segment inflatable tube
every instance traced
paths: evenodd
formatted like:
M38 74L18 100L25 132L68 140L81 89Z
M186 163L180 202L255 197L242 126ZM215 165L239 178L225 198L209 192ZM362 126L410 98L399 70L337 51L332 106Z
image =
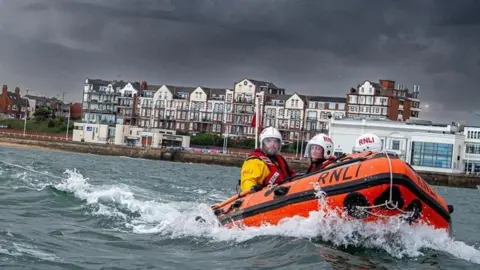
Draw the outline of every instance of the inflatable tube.
M319 186L326 195L326 204L329 208L342 213L346 213L348 218L361 219L366 222L375 221L392 216L400 216L411 224L422 221L435 228L442 228L448 230L451 234L451 213L454 209L420 177L411 166L400 159L395 154L367 152L346 156L335 163L320 171L303 175L277 186L267 187L260 191L253 193L246 192L241 196L233 197L223 203L219 203L220 207L215 207L215 214L223 226L230 227L236 224L246 226L260 226L265 223L276 224L282 219L295 216L308 217L310 211L318 211L322 207L319 203L315 186Z

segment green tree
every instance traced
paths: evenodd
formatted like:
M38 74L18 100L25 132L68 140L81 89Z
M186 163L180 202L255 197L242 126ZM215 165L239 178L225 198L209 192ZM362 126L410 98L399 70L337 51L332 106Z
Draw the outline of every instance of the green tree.
M37 121L41 120L45 120L45 119L49 118L49 117L51 113L49 109L45 107L41 107L41 108L36 109L33 115Z

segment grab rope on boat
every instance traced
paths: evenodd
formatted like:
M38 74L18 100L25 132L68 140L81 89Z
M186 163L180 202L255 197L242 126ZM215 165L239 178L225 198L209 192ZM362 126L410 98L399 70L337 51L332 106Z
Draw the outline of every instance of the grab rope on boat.
M387 200L383 203L371 206L355 206L357 209L364 212L374 216L384 218L388 218L389 216L382 215L373 213L370 209L374 209L382 207L388 208L386 209L390 210L396 210L406 215L406 217L410 218L414 216L416 212L412 211L405 211L399 208L398 205L398 201L394 202L393 199L393 174L392 163L388 153L385 149L381 152L386 156L388 162L390 175L389 192L389 199Z

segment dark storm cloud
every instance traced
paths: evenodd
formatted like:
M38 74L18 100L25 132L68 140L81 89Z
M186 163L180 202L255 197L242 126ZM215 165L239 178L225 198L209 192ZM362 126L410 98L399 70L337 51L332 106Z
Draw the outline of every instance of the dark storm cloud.
M479 84L479 17L476 12L480 7L479 1L403 1L361 0L355 1L261 0L240 1L222 0L168 1L122 0L97 1L91 0L73 0L15 1L3 0L0 12L0 30L4 38L0 46L2 81L16 83L47 92L68 92L72 98L80 99L83 77L121 78L135 80L144 79L153 83L161 83L231 87L234 81L246 77L269 80L287 88L289 92L332 95L344 95L349 88L365 80L392 79L411 88L413 84L421 85L421 98L424 104L429 104L423 115L436 120L473 118L472 110L479 109L480 96L474 92Z

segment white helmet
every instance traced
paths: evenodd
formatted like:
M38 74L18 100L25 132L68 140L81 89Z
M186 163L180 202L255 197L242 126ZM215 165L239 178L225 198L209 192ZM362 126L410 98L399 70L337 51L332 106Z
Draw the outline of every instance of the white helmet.
M371 133L367 133L362 135L357 138L354 145L353 150L354 153L358 153L368 151L373 151L378 152L382 151L382 142L380 138L375 134Z
M311 149L312 145L317 145L322 147L324 151L324 157L322 157L326 159L329 157L333 155L334 145L332 140L328 135L321 133L315 136L308 141L305 151L305 155L303 155L307 158L311 157Z
M275 138L279 140L280 146L280 148L283 143L282 136L281 134L276 128L272 127L268 127L263 130L259 136L259 142L261 147L263 145L263 141L268 138Z

